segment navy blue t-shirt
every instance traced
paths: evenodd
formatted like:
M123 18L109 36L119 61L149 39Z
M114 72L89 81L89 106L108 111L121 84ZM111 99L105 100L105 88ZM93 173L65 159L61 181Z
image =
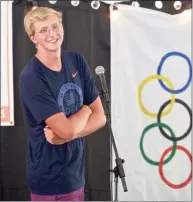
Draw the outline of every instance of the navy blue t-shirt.
M75 113L84 105L88 105L95 101L99 94L94 84L91 73L86 61L80 54L71 52L64 52L61 54L62 62L62 68L60 72L51 70L45 66L34 56L31 59L20 75L20 93L28 125L28 131L29 139L28 144L27 167L27 177L31 192L35 194L45 195L56 194L63 194L71 192L83 187L85 182L85 171L84 167L85 159L84 138L78 138L70 142L60 145L53 145L46 141L43 129L46 126L45 119L59 112L64 112L67 117Z

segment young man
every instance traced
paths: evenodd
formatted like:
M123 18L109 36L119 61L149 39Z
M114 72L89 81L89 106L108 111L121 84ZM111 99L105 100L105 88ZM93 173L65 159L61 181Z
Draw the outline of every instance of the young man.
M64 33L62 23L62 14L50 8L42 7L38 7L28 12L25 17L24 22L25 29L30 38L37 48L37 53L29 62L20 75L20 93L27 120L29 137L27 163L27 177L31 193L31 200L36 200L41 201L50 200L54 201L59 200L73 200L80 201L84 199L84 163L85 154L84 147L85 138L84 137L92 133L105 125L106 119L98 92L95 86L88 66L84 58L78 53L60 51Z

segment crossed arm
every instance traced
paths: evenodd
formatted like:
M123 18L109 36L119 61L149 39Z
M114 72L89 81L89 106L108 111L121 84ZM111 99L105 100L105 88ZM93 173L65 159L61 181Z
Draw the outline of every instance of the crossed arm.
M79 111L68 118L63 114L65 113L59 113L52 116L45 120L47 126L44 130L47 141L51 143L52 144L62 144L64 143L80 137L83 137L87 136L101 128L106 124L106 119L100 97L98 97L95 101L88 106L83 106Z

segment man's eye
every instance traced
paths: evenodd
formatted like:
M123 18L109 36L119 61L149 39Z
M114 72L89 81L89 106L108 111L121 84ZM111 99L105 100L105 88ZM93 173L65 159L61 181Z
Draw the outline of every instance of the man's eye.
M53 25L53 29L56 30L57 30L58 26L57 25Z
M47 29L43 29L39 32L42 33L46 33L47 31Z

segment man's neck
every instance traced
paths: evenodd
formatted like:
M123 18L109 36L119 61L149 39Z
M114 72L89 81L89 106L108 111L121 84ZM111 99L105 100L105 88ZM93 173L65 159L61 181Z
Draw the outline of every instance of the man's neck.
M55 52L53 51L54 52L48 51L44 51L40 50L42 51L37 51L36 56L45 66L54 71L60 71L62 67L61 60L61 50L59 50Z

